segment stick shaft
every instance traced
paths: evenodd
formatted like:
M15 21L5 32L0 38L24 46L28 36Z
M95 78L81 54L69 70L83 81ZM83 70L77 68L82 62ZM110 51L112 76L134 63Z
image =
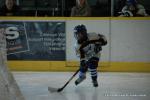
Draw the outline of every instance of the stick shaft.
M79 68L72 76L61 89L64 89L69 83L76 75L79 71Z

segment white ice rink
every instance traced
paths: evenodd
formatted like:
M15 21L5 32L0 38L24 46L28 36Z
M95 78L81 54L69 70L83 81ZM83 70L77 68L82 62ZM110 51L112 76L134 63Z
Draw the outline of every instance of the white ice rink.
M48 86L56 88L59 88L64 85L73 74L73 72L13 72L13 74L22 92L25 97L26 100L150 100L150 73L103 73L99 73L98 81L99 83L99 87L95 89L92 85L89 72L88 74L87 72L87 79L82 83L77 86L74 85L74 82L77 77L77 76L72 80L64 90L60 93L50 93L48 90Z

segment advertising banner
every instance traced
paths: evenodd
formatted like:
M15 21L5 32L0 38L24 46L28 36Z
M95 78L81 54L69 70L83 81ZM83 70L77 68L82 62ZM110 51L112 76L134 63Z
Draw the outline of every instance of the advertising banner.
M3 30L6 35L7 45L7 49L8 59L11 60L47 60L58 61L65 60L66 41L65 26L65 22L61 21L21 21L2 21L4 22L0 22L0 29Z

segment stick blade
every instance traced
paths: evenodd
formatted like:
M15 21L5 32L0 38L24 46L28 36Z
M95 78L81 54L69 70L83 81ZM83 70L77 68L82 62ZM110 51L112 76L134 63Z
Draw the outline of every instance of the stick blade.
M58 89L57 88L49 87L48 86L48 91L52 93L57 92L58 92Z

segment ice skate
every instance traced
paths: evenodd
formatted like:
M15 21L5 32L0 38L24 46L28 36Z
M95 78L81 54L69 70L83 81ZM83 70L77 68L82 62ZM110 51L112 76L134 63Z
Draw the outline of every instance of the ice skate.
M94 87L98 87L98 83L97 80L93 80L92 82Z
M86 76L81 76L83 77L79 77L75 82L75 85L78 85L79 84L86 79Z

